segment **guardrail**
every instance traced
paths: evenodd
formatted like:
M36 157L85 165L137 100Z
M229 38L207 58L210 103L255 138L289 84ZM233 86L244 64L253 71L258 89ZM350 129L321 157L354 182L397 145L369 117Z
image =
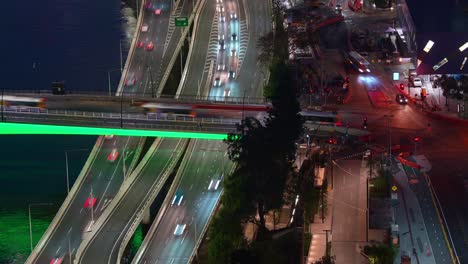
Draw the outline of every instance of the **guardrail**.
M83 255L86 251L107 222L110 218L112 213L117 206L121 204L122 199L130 188L134 184L137 177L142 170L146 166L149 159L159 145L162 139L157 138L155 142L146 154L133 173L127 178L123 182L118 192L113 199L102 215L98 218L96 222L92 228L91 235L82 241L76 252L74 263L81 263ZM141 138L144 139L144 137Z
M183 29L183 32L175 50L172 57L171 58L159 85L158 89L157 90L157 97L160 97L162 93L164 87L166 83L173 66L182 46L187 35L196 13L200 12L201 8L205 5L206 0L199 0L193 10L197 10L191 14L188 20L188 25L184 31Z
M194 117L183 115L161 115L154 113L143 114L123 113L124 114L116 113L92 112L61 110L51 110L35 108L6 108L4 112L4 118L12 117L14 114L25 115L52 116L71 117L76 118L76 117L119 120L126 121L137 121L135 120L144 121L158 121L181 122L186 122L198 124L223 124L230 125L237 124L240 119L232 118L233 119L228 119L213 117ZM61 120L65 122L68 121L72 122L77 120Z
M41 254L44 247L48 244L49 240L57 225L60 224L63 219L69 208L69 204L75 199L77 192L83 184L88 174L88 171L94 162L98 152L101 147L103 143L103 137L99 137L90 154L78 177L72 187L65 200L62 204L60 208L52 221L36 246L29 256L25 262L30 264L36 262L37 257Z
M169 206L169 204L174 195L183 175L184 169L188 161L195 146L195 140L190 141L182 161L172 184L165 198L155 219L138 250L132 262L132 264L138 263L140 259L146 252L146 248L151 241L166 211Z
M127 245L141 221L145 213L149 208L165 183L169 176L174 170L175 166L184 152L183 150L186 146L188 144L188 140L184 139L180 139L180 141L175 149L178 150L175 157L171 159L171 162L168 167L165 171L163 176L156 182L151 191L147 196L143 205L137 213L135 218L121 242L118 253L117 264L120 264L124 252Z
M160 95L159 98L151 98L151 92L131 92L125 91L125 96L109 96L107 92L91 91L69 91L64 95L54 95L48 91L36 92L28 90L19 90L17 91L5 91L4 95L9 95L33 97L37 98L42 97L51 100L61 99L65 100L68 98L72 99L79 98L86 99L91 101L94 100L99 101L103 100L110 101L136 101L161 102L170 102L178 104L189 103L206 103L229 104L267 104L271 101L262 97L234 97L190 95L179 95L177 99L174 99L174 96L164 95Z

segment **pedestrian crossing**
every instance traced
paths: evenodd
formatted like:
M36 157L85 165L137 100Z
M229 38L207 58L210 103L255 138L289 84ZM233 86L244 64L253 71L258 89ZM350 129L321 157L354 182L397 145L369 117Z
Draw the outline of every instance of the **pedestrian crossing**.
M219 16L215 15L213 20L208 47L206 61L205 59L204 71L206 74L209 70L211 61L216 61L217 59L218 50L219 26Z
M183 5L179 5L176 9L175 12L171 13L169 20L169 25L168 29L164 46L163 54L165 54L167 48L169 44L175 29L175 17L180 17L182 12Z
M249 42L249 38L250 38L247 28L247 24L245 20L241 20L240 23L240 33L239 40L240 46L239 44L237 72L239 72L241 68L243 61L245 57Z

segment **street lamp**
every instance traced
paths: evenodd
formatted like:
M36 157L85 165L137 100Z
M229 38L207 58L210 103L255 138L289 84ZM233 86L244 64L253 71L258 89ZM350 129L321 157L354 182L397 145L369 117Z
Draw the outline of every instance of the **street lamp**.
M54 204L52 203L31 203L33 204L28 204L29 223L30 243L30 247L31 253L33 250L32 233L32 228L31 211L31 207L34 206L50 206Z
M109 96L113 95L112 94L111 91L111 81L110 74L111 72L120 71L122 72L122 69L111 69L113 70L109 70L107 71L108 77L108 84Z
M66 174L67 190L67 194L68 194L70 190L69 183L69 177L68 160L68 152L86 151L90 151L87 149L71 149L73 150L69 150L65 151L66 167Z
M391 129L390 122L392 117L393 119L394 115L384 115L385 119L386 117L388 121L387 125L388 127L389 138L388 155L388 164L391 165Z

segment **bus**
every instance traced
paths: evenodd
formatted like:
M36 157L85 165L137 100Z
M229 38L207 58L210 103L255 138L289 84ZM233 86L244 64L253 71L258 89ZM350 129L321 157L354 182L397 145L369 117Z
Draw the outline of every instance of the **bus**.
M45 104L46 99L44 98L27 97L19 96L15 96L5 95L0 97L0 105L2 105L6 108L11 107L21 108L26 107L36 107L41 109L45 109L46 105Z
M356 51L353 51L349 52L347 57L348 63L355 67L360 73L369 73L370 71L369 67L370 65L368 61Z
M307 111L303 111L299 113L303 117L306 128L314 128L318 125L336 126L340 126L342 125L341 118L336 113L332 112L327 112Z

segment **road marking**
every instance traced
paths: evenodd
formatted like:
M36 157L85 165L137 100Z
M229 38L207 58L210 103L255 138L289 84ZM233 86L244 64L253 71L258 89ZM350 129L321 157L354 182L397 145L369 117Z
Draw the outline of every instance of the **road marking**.
M81 214L83 210L83 208L81 208L80 213Z
M189 189L190 191L193 187L193 184L192 184Z
M67 233L67 235L72 231L72 227L71 226Z
M60 246L55 253L55 254L59 254L58 253L61 248L61 246Z

